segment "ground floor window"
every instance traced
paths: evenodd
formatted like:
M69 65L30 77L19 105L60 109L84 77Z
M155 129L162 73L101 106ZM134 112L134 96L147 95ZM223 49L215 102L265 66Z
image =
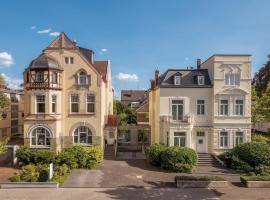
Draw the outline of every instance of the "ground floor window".
M46 128L42 127L38 127L36 128L32 131L30 136L31 140L31 146L50 146L50 140L51 136L49 132Z
M186 145L186 133L184 132L174 132L174 146L176 146L185 147Z
M242 132L235 132L235 144L236 146L242 143L243 143L244 139L244 133Z
M219 135L219 146L222 148L227 148L228 146L228 132L224 131L221 131Z
M74 132L74 144L92 144L92 133L90 129L88 127L84 126L79 126L81 127L76 128Z

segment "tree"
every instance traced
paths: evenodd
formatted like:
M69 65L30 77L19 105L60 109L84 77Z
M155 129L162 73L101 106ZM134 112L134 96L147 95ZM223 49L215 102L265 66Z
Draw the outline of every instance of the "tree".
M0 109L4 109L8 108L10 103L10 99L4 94L2 88L4 88L6 84L5 81L4 77L1 75L0 76Z
M8 142L8 141L6 138L4 141L0 142L0 155L5 153L7 149L6 145Z
M119 120L118 124L121 125L133 124L137 124L137 118L133 110L127 105L121 103L120 101L116 100L114 102L114 113L118 115Z
M258 101L259 101L258 105L259 107L257 109L258 115L261 116L262 120L265 121L269 122L270 120L270 81L269 84L268 84L266 89L262 96Z
M251 96L252 104L251 108L252 118L252 122L256 123L257 122L262 122L264 121L263 117L261 113L262 113L261 108L261 102L254 87L252 87L252 98Z
M253 85L258 96L261 97L266 90L269 82L270 82L270 56L269 54L269 59L266 65L265 65L261 68L260 68L258 72L256 72L252 81L252 85Z

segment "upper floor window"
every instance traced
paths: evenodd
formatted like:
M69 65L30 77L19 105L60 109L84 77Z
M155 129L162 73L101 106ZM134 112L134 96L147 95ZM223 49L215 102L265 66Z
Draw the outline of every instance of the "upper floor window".
M236 99L235 102L235 115L241 115L242 116L243 115L244 105L244 101L241 99Z
M52 83L57 84L58 82L58 73L57 72L53 72L52 75Z
M183 119L184 115L183 117L184 111L183 113L184 105L183 100L172 100L172 119L175 120L183 120Z
M233 74L229 73L231 74L225 74L225 85L240 85L240 74Z
M37 113L45 113L45 95L37 95L36 98L36 109Z
M174 85L180 85L181 83L181 76L180 75L176 75L175 77L174 75Z
M244 139L244 135L243 132L241 132L237 131L239 132L235 132L235 144L236 146L242 143L243 143Z
M65 64L73 64L74 62L74 58L72 57L65 57Z
M57 96L56 95L52 95L52 113L56 113L56 108Z
M205 100L197 100L197 115L205 115Z
M220 102L220 115L228 115L228 111L229 109L228 104L228 100L226 99L221 99Z
M205 77L203 76L197 76L197 81L198 85L205 85Z
M95 95L93 94L88 94L86 100L86 109L87 113L94 113L95 111Z
M70 96L70 107L71 113L74 113L79 112L79 96L78 94L74 94Z
M87 74L83 71L82 70L79 74L79 78L78 81L79 85L87 85L88 83L88 78Z
M36 71L36 82L44 82L44 73L42 71L38 71L37 73Z

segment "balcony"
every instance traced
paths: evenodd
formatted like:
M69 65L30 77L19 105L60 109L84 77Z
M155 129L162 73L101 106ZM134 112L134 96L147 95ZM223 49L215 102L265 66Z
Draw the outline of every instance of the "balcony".
M168 116L161 116L161 123L165 123L176 124L192 124L193 122L193 116L191 115L187 115L183 116L183 119L181 120L174 120L173 121L172 116L166 115Z

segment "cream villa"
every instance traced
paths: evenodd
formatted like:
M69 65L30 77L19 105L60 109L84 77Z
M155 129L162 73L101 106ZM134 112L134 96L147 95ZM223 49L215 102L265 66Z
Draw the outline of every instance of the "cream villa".
M24 100L25 104L24 139L24 143L34 148L49 148L52 150L57 151L72 145L86 145L99 144L103 146L107 120L109 115L113 113L113 91L111 79L111 65L109 61L94 61L94 51L77 46L75 42L70 40L63 32L36 58L32 61L24 73Z
M163 143L171 146L175 145L191 147L199 153L208 153L217 154L233 147L238 144L246 141L250 141L251 137L251 55L219 55L212 56L202 63L197 59L197 69L170 69L160 76L158 71L155 72L155 78L151 83L151 90L149 96L149 114L151 129L151 143Z

